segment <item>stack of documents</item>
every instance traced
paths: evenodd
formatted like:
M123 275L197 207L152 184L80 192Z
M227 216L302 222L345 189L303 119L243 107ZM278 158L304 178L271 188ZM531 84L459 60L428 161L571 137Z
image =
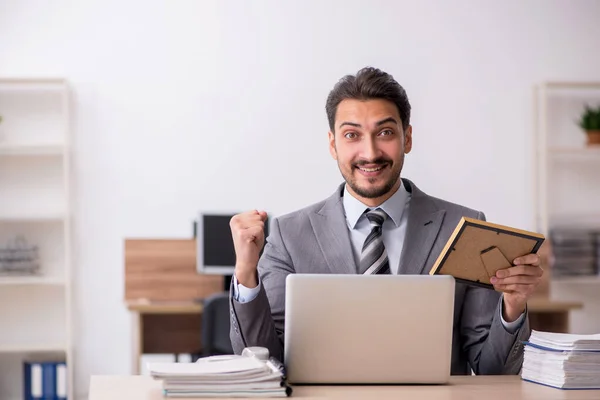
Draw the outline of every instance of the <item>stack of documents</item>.
M586 276L598 274L596 263L596 234L595 230L586 228L555 228L551 230L550 236L553 244L553 252L554 258L552 268L552 272L555 277L568 276Z
M148 363L148 370L153 378L162 380L165 397L176 397L180 398L193 397L288 397L291 393L291 389L285 384L285 376L283 368L276 360L262 361L254 357L232 356L218 356L214 357L202 358L195 363Z
M533 330L529 342L525 343L524 361L521 376L525 380L563 389L600 389L600 334L590 335L578 335L542 332Z

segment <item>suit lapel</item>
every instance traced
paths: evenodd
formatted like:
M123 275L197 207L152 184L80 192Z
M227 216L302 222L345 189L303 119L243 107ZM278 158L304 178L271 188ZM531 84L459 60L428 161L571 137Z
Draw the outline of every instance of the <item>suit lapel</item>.
M406 187L410 187L411 193L411 197L410 204L408 208L408 216L407 227L402 252L400 259L399 273L404 274L422 274L426 261L432 249L438 234L445 215L445 210L438 209L430 198L416 187L411 181L404 179Z
M329 267L332 273L345 274L356 274L358 270L354 256L343 208L341 193L343 189L343 185L335 192L325 203L322 209L315 213L309 214L309 218L318 243Z

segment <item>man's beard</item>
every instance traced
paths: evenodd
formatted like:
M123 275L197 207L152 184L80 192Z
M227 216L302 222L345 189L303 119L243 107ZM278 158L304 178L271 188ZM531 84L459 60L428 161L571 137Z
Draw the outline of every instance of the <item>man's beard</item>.
M350 188L358 195L364 198L369 198L371 199L383 196L392 190L400 178L400 174L403 164L404 158L402 154L401 160L400 158L399 163L395 165L399 168L393 168L395 166L391 160L383 159L379 159L369 162L361 161L356 163L352 163L351 170L347 177L343 172L342 174ZM391 169L391 175L382 187L370 187L366 188L359 186L353 175L358 166L365 165L366 164L374 164L385 165ZM376 178L368 178L370 183L374 183Z

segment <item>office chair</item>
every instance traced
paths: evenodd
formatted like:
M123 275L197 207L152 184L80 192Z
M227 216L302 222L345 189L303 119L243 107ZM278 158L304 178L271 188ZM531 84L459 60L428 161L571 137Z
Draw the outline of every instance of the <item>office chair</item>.
M229 335L230 325L229 296L229 292L224 292L208 296L204 301L204 305L202 317L202 357L215 355L234 354Z

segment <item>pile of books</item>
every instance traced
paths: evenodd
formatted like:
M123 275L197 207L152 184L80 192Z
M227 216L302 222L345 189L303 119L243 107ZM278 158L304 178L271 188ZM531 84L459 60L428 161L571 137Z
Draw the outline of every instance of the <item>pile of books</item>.
M551 230L550 236L553 244L554 261L552 269L554 275L558 277L563 276L585 276L596 275L599 271L598 267L600 259L596 258L600 255L600 235L597 230L585 228L555 228Z
M600 389L600 334L590 335L581 335L541 332L533 330L529 341L525 343L524 358L521 379L561 389Z
M164 395L168 397L186 398L193 397L286 397L291 395L291 388L286 384L284 368L279 362L272 358L266 361L254 357L238 356L216 356L205 358L200 358L196 363L148 363L148 370L152 378L162 380Z

